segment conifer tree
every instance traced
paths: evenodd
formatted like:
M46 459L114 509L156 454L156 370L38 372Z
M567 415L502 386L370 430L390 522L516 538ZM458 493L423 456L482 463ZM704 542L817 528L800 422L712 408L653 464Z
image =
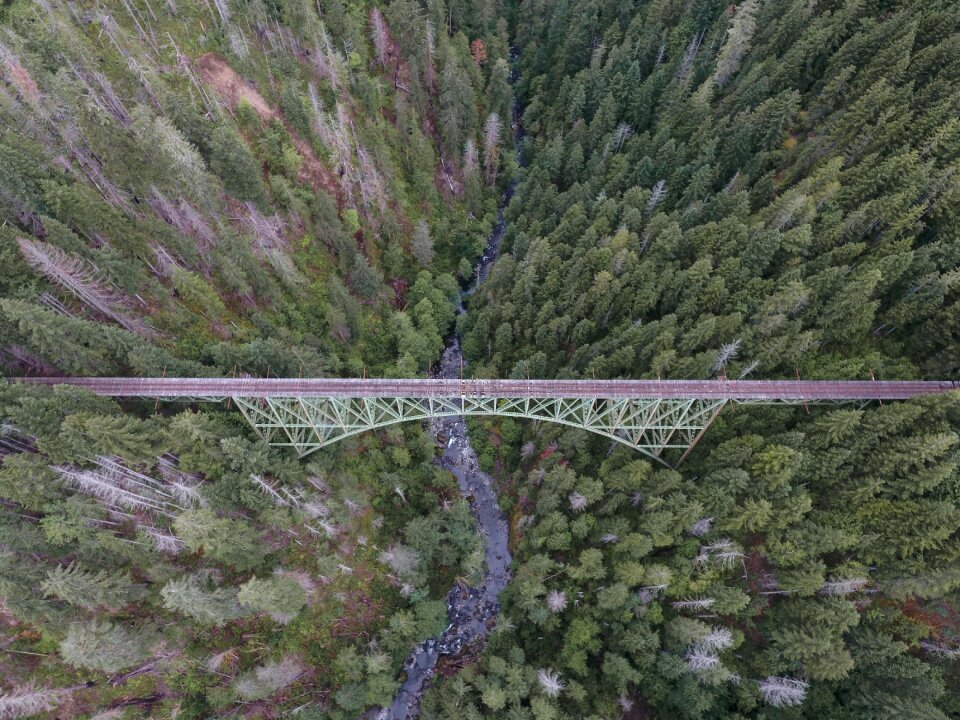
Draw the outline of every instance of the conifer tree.
M210 590L205 588L201 579L196 576L184 576L169 581L160 592L165 607L169 610L189 616L201 624L219 626L229 621L243 616L245 612L238 602L236 590L222 587Z
M60 643L60 653L66 662L77 667L111 673L120 671L132 666L147 656L147 645L145 639L134 630L128 630L121 626L97 620L87 622L73 623L69 626L65 639Z
M51 281L69 291L95 311L115 321L128 330L149 336L153 332L141 322L130 317L125 300L120 293L99 275L98 269L80 258L69 254L54 246L23 238L19 238L18 243L26 261L39 272Z
M725 39L724 44L717 59L717 65L713 78L714 82L721 87L726 86L737 71L743 58L746 53L756 27L755 16L758 4L755 0L746 0L736 8L733 21Z
M351 284L358 295L365 300L370 300L377 296L381 289L381 278L378 272L374 269L363 255L359 253L354 258L354 262L350 277Z
M262 561L264 551L258 540L257 534L249 524L243 521L217 517L211 510L201 509L183 512L176 519L174 525L177 534L191 551L203 550L204 554L239 570L250 570L259 566Z
M269 662L265 664L239 676L233 684L232 688L238 699L247 702L263 699L270 696L276 692L292 683L304 673L303 666L294 658L288 657L278 662Z
M72 605L92 610L102 607L115 610L132 601L142 595L142 587L132 583L129 572L110 572L103 570L94 573L83 569L79 563L72 562L66 566L60 566L47 572L47 578L42 585L44 596L55 596Z
M434 245L431 236L429 226L425 220L419 220L415 225L412 243L413 254L418 263L423 267L429 266L434 256Z
M261 579L254 577L240 587L237 599L244 606L256 612L265 612L278 622L285 624L290 622L299 612L306 603L306 594L302 586L295 579L282 575Z
M248 200L258 203L264 202L266 197L261 177L260 167L241 137L230 125L222 124L213 131L211 139L211 167L215 173L221 177L227 190L239 200Z

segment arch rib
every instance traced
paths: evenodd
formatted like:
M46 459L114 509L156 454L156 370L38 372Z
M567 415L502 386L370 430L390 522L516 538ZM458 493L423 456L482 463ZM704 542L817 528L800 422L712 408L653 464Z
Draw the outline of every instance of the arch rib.
M301 457L351 436L402 422L454 416L499 416L552 422L592 432L627 446L661 462L667 449L679 449L686 454L699 439L704 429L728 400L720 398L686 399L643 398L499 398L473 394L455 398L421 397L380 398L376 397L273 397L265 398L233 397L234 402L259 435L272 446L292 447Z

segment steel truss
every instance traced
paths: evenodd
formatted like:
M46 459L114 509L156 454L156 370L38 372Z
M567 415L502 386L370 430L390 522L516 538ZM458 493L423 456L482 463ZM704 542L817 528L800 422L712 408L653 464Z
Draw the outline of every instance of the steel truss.
M628 446L662 462L661 454L670 449L689 451L725 404L727 399L573 398L495 398L478 396L444 397L252 397L232 396L233 401L262 438L271 445L294 448L301 457L350 436L401 422L453 416L501 416L553 422L593 432Z
M838 381L732 380L554 380L285 378L205 378L40 377L15 379L30 384L79 386L102 396L143 398L187 402L232 400L259 434L273 445L292 447L302 456L352 435L406 421L466 415L495 415L555 422L597 433L658 459L669 449L684 449L682 461L726 403L773 405L852 404L861 406L876 400L902 400L960 390L960 381Z

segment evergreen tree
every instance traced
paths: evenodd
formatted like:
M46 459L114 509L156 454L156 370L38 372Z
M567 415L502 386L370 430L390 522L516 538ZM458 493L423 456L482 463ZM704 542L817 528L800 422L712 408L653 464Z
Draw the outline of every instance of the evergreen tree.
M469 76L455 57L448 57L440 78L439 103L439 125L445 151L448 157L456 157L474 127L474 114L472 110L475 104L475 93Z
M123 572L110 573L105 570L100 570L96 573L84 570L79 563L73 562L66 566L60 566L47 572L47 578L42 585L44 596L54 596L72 605L92 610L102 607L115 610L143 595L141 586L132 584L129 573Z
M73 690L69 688L53 689L41 689L30 686L22 686L0 695L0 720L14 720L35 715L53 710L68 699Z
M381 279L379 273L372 267L364 256L358 253L354 258L354 263L350 276L351 284L358 295L365 300L370 300L376 297L381 289Z
M64 660L75 667L112 673L128 668L144 659L148 655L145 639L135 631L129 631L121 626L106 622L95 620L90 622L74 623L69 626L65 639L60 643L60 652Z
M415 226L412 241L413 254L418 263L423 267L429 266L434 256L434 247L430 232L429 226L425 220L419 220Z
M171 580L165 584L160 593L165 607L169 610L189 616L201 624L218 626L244 615L244 611L237 602L237 591L229 588L206 589L201 579L196 576L186 576Z
M244 521L217 517L212 511L205 509L188 511L178 516L174 524L177 534L191 551L202 551L206 555L241 571L255 569L262 563L264 551L256 532Z
M266 197L261 177L261 169L243 140L233 128L223 123L215 128L211 136L211 168L222 179L227 190L239 200L248 200L260 203L264 202Z
M275 621L286 624L290 622L299 612L306 603L306 593L299 583L292 578L281 575L269 578L261 579L254 577L240 587L237 599L243 605L257 612L267 612Z
M288 686L304 673L302 665L294 658L289 657L277 662L270 662L239 676L233 684L232 688L238 699L247 702L263 699L272 695L279 690Z

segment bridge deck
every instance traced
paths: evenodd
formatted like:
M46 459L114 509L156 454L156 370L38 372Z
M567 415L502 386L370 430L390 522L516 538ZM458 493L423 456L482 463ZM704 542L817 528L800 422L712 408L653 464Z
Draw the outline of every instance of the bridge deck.
M66 384L86 388L99 395L115 397L172 398L206 398L223 397L278 398L303 397L449 398L462 396L496 398L632 398L655 399L718 399L748 402L776 401L901 400L960 389L960 383L953 381L848 381L758 380L508 380L277 378L145 378L35 377L16 379L23 382L46 385Z

